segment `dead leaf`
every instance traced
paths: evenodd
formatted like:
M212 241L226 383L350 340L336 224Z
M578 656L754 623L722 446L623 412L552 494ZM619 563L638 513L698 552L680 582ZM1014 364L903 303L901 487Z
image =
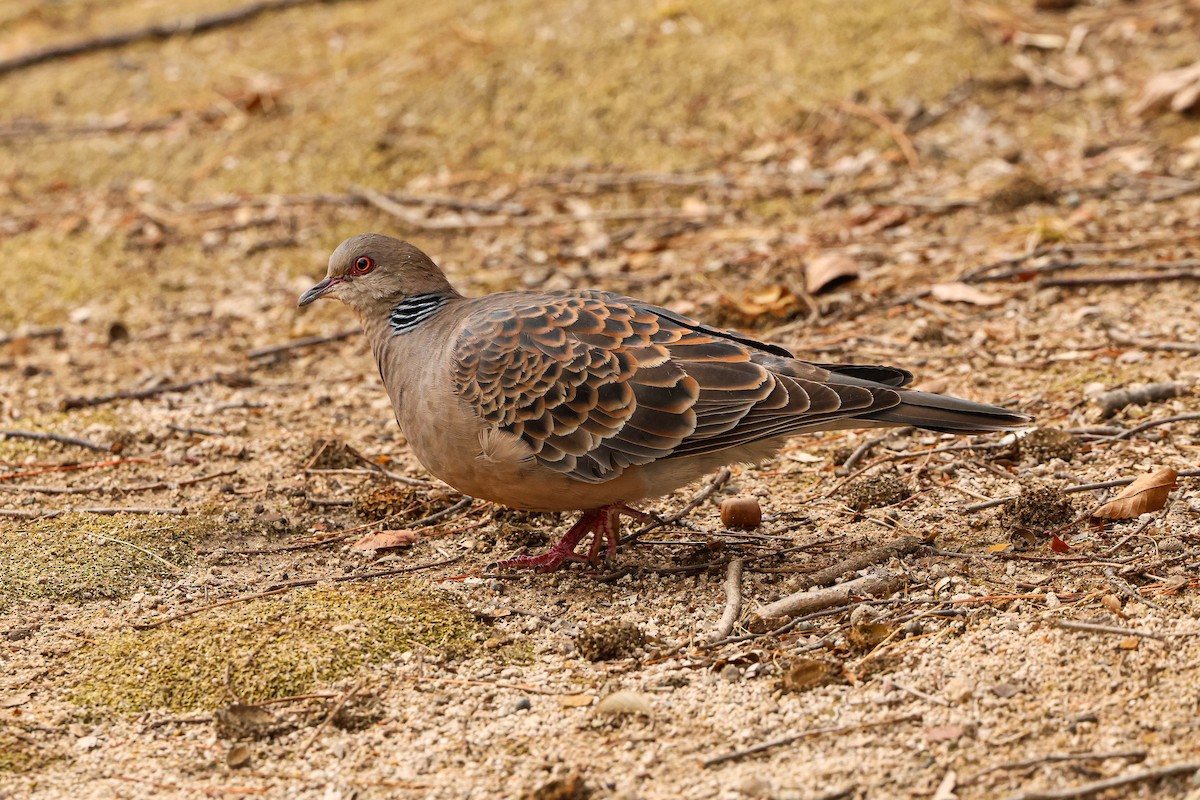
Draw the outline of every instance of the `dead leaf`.
M1177 113L1181 113L1196 106L1200 98L1200 61L1190 66L1159 73L1148 80L1132 109L1133 113L1140 116L1151 116L1170 110Z
M991 687L991 692L998 697L1005 699L1010 698L1024 691L1024 687L1008 682L1004 682Z
M991 553L999 553L1008 550L1012 547L1011 543L997 543L986 548L986 552Z
M1140 642L1140 638L1131 636L1132 637L1126 637L1120 640L1117 647L1122 650L1130 651L1138 649Z
M1177 471L1168 467L1151 474L1140 477L1127 486L1112 499L1095 510L1092 514L1092 518L1107 519L1130 519L1162 509L1165 505L1171 489L1176 487Z
M807 262L804 269L806 290L811 294L817 294L824 290L858 278L860 274L859 265L854 259L846 255L838 253L828 253L819 255Z
M390 531L381 531L368 534L358 541L351 545L352 549L372 551L409 546L420 540L420 536L417 532L409 530L394 530Z
M830 682L831 674L830 664L819 660L802 658L796 660L784 673L780 680L780 688L786 692L794 692L807 690Z
M721 303L751 321L764 316L770 316L782 318L788 317L798 309L799 305L797 298L787 287L778 284L775 284L747 291L737 297L722 296Z
M559 696L558 701L560 706L564 708L576 708L590 706L594 701L596 696L588 694L575 694L573 695L567 695Z
M251 757L251 751L249 747L243 744L237 744L230 748L226 755L226 762L227 766L233 769L241 768L249 764Z
M942 302L960 302L974 305L987 306L995 305L1003 302L1003 298L985 292L962 282L936 283L931 288L931 294L933 298Z
M852 644L863 648L877 646L888 638L894 632L894 626L881 622L869 622L852 626L849 637Z
M1123 618L1127 618L1123 611L1120 599L1115 594L1106 594L1101 599L1101 603L1106 610Z
M0 708L14 708L23 705L32 699L32 694L28 692L18 692L0 696Z
M926 741L930 743L936 743L954 741L961 738L968 732L964 726L957 724L945 724L926 729L925 734Z
M1063 553L1070 552L1071 548L1069 544L1068 544L1056 534L1052 534L1050 546L1052 551L1058 553Z

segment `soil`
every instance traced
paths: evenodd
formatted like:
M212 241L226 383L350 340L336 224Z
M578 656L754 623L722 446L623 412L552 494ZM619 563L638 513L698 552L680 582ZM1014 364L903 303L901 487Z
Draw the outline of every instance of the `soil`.
M0 496L0 797L577 798L787 798L1200 797L1200 500L1197 401L1200 127L1188 103L1138 104L1148 81L1200 60L1200 8L1193 2L1075 3L734 3L361 3L301 3L202 33L155 39L0 73L0 231ZM647 504L644 510L675 520L623 545L614 563L541 575L495 571L491 562L551 545L572 520L469 501L425 473L408 450L351 314L334 302L295 308L342 237L369 229L406 237L429 252L465 294L533 287L607 287L779 343L816 362L889 363L915 372L916 387L1013 407L1037 417L1030 435L957 438L910 430L824 433L794 439L777 457ZM113 31L233 9L236 3L43 3L0 1L0 59ZM787 625L755 611L801 588L877 574L889 592L859 595ZM1131 479L1169 467L1181 473L1167 497L1131 519L1089 520L1089 511ZM760 504L761 526L726 531L719 507L731 497ZM735 628L717 632L733 584L743 600ZM1123 407L1105 393L1170 383ZM888 554L829 579L829 567L861 554ZM387 530L394 548L359 541Z

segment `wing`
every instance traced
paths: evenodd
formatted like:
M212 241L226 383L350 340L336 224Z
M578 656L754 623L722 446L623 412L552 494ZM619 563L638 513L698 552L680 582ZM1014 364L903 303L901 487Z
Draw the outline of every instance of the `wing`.
M487 422L524 440L540 464L586 482L602 482L614 478L626 468L662 459L701 455L810 428L834 419L887 409L900 403L897 393L886 386L854 381L826 383L836 371L794 359L786 350L731 332L712 328L655 306L606 292L553 292L534 295L519 293L491 296L468 318L455 346L453 377L456 392ZM897 369L889 382L899 385L905 374Z

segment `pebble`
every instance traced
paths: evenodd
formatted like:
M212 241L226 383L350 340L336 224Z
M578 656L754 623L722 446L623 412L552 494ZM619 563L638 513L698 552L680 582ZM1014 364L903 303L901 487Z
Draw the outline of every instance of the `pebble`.
M530 698L522 697L516 702L514 711L526 711L532 709L532 704Z

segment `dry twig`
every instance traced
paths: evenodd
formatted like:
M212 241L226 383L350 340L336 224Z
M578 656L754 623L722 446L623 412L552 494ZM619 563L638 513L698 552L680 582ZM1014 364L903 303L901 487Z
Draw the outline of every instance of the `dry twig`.
M909 714L904 716L886 718L881 720L853 724L812 729L782 737L741 750L705 759L702 763L703 767L707 768L761 753L773 748L790 744L803 739L820 736L888 726L921 720L921 714Z
M365 682L361 680L340 697L300 750L298 755L301 760L323 732L342 709L361 689Z
M892 593L903 585L903 576L887 574L864 576L820 591L802 591L791 594L761 608L751 616L748 627L755 632L767 630L772 621L811 613L825 609L849 604L853 597L863 595L880 596Z
M0 430L0 436L7 438L17 438L42 441L48 441L77 446L101 452L111 452L111 447L94 443L85 439L56 433L15 430Z
M1162 767L1128 775L1105 779L1057 790L1035 790L1014 795L1009 800L1075 800L1112 789L1120 788L1134 784L1180 775L1192 774L1200 770L1200 761Z
M76 42L50 47L0 61L0 75L59 59L116 48L148 40L164 40L180 34L196 34L233 25L251 20L266 12L286 9L308 4L337 2L337 0L265 0L236 9L204 17L187 19L169 23L158 23L134 30L84 39Z
M341 341L362 332L359 328L345 330L329 335L305 337L287 342L248 350L245 355L251 360L307 347Z
M1143 637L1166 641L1168 637L1162 634L1151 631L1075 620L1060 619L1055 622L1057 627L1069 630L1118 635Z
M742 605L742 592L741 588L744 563L743 558L734 558L729 562L724 588L726 599L725 607L719 624L709 637L710 644L721 640L728 636L733 629L741 613Z

